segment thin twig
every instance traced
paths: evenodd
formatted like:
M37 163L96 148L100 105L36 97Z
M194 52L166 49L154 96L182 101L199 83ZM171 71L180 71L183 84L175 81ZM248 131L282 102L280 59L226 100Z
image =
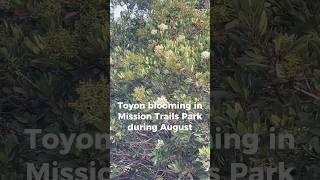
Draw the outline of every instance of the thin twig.
M317 100L320 100L320 97L307 91L297 87L294 87L294 89L303 93L311 97L312 97Z

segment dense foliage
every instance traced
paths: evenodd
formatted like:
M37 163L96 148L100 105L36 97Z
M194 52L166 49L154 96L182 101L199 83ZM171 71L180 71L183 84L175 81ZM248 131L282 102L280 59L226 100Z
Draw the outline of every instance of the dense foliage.
M218 150L213 146L212 154L214 163L211 165L221 168L220 174L225 178L230 176L230 163L237 161L252 166L260 166L277 165L277 162L285 162L288 166L295 167L294 176L296 180L310 179L315 180L320 178L320 147L319 143L320 129L319 119L320 107L319 71L320 63L320 30L319 1L303 0L217 0L212 6L211 16L213 22L211 43L213 51L212 68L213 83L212 94L213 102L211 106L214 135L216 126L222 127L224 132L235 132L239 134L252 133L258 133L262 140L258 153L254 156L245 155L241 151L231 150ZM268 141L264 141L268 136L271 127L275 128L277 133L290 133L295 135L295 150L282 150L270 151L268 147Z
M205 171L209 168L209 122L208 118L209 102L209 60L210 56L209 49L209 4L205 1L188 0L180 1L166 0L164 1L154 1L151 6L145 6L139 11L139 6L131 6L138 8L133 10L127 5L128 9L124 11L119 19L113 19L111 30L111 56L112 60L111 73L111 101L112 109L111 120L112 148L111 152L112 160L112 176L117 178L144 179L203 179L207 178ZM143 131L128 132L127 127L133 121L117 119L117 113L121 111L117 106L117 102L138 103L156 102L161 103L202 103L206 109L199 111L205 115L202 120L189 121L194 126L193 131L174 132L170 131L151 132ZM154 120L139 120L133 123L138 124L149 123L154 124L186 124L187 120ZM171 111L163 111L160 113L167 113ZM147 11L143 8L152 8ZM144 112L148 112L147 108Z
M295 167L294 176L295 180L320 180L320 143L320 105L320 2L313 0L215 0L211 6L211 38L209 39L209 5L208 1L162 0L115 0L113 5L123 5L127 7L118 20L113 20L111 29L112 71L113 82L111 87L107 86L109 78L105 78L108 46L108 15L106 11L107 3L101 0L0 0L0 180L26 179L25 162L33 162L39 164L56 160L60 162L60 166L85 166L92 160L96 160L99 167L108 164L108 152L94 149L84 150L73 148L70 154L63 156L58 153L59 149L47 150L40 147L36 150L30 150L28 136L22 132L27 128L43 128L44 133L107 132L109 111L107 99L108 89L112 89L111 104L117 101L134 102L142 102L162 100L183 102L198 101L208 105L209 85L208 81L211 74L211 134L214 135L217 125L225 132L242 134L249 133L258 133L262 139L258 153L254 155L247 155L237 150L218 150L212 142L212 167L219 167L222 179L230 178L230 162L242 162L251 166L262 166L275 165L283 160L287 165ZM135 135L124 132L126 123L115 120L116 107L112 106L111 124L113 148L112 157L112 175L117 178L157 179L194 179L201 178L208 166L208 134L209 130L199 132L173 135L169 133L155 135L149 134ZM295 149L270 151L265 140L270 132L270 127L275 127L277 133L290 133L295 135ZM209 40L212 48L210 74L208 54ZM208 117L195 126L207 127ZM207 108L203 113L209 113Z
M70 166L68 167L87 166L91 160L97 161L98 166L104 166L108 164L108 151L94 150L95 149L81 150L74 148L68 155L61 155L58 149L49 150L39 146L34 151L30 149L29 135L24 133L24 129L42 129L43 133L37 138L46 133L94 133L107 131L108 114L107 97L107 79L103 78L106 74L106 64L108 44L108 22L107 5L105 1L97 0L66 1L56 0L28 0L24 1L16 0L0 0L0 9L0 100L0 180L7 180L26 179L26 162L32 162L38 165L59 161L59 167Z

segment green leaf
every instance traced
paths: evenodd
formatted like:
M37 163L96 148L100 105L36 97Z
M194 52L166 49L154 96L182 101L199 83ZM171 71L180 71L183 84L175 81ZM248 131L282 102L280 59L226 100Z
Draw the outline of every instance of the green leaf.
M28 49L32 51L33 53L38 54L40 53L40 49L27 37L24 39L24 43Z
M267 29L268 22L267 15L265 11L263 11L260 17L259 28L260 33L261 35L265 34L265 33Z
M281 118L278 116L274 114L271 115L271 120L272 124L276 126L280 126L281 124Z

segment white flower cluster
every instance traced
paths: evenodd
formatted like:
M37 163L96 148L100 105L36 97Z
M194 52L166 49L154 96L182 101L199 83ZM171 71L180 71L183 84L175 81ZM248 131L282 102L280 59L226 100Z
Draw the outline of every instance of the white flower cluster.
M161 25L158 25L159 30L162 32L168 29L168 25L167 25L163 23L159 24Z
M152 29L151 32L152 36L153 35L157 34L157 30L156 29Z
M161 105L168 104L169 104L169 103L165 96L160 96L162 97L158 97L156 101L153 103Z
M167 60L171 60L172 57L174 57L174 52L171 50L167 50L169 51L165 51L164 56L165 59Z
M110 65L113 65L114 63L113 59L114 58L110 57Z
M201 54L201 58L207 60L210 58L210 52L206 51L203 51Z
M159 139L158 140L155 148L158 149L162 148L164 145L164 141Z
M155 46L155 47L154 51L157 56L160 56L164 50L164 46L162 45L159 45Z
M158 27L161 33L168 29L168 25L167 25L163 23L159 24L161 25L158 25ZM152 29L151 32L152 35L156 35L158 33L157 29Z

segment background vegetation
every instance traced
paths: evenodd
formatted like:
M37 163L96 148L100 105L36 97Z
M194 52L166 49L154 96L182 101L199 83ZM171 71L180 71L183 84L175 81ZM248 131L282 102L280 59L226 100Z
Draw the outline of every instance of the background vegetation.
M30 142L27 135L22 132L28 128L33 129L37 128L42 129L44 133L80 133L85 132L94 133L107 131L108 121L107 85L108 81L105 77L107 72L108 42L108 25L107 2L99 0L27 0L23 1L17 0L0 0L0 7L0 111L0 180L26 180L26 162L32 162L36 164L58 161L61 167L86 167L92 159L97 162L98 167L108 165L109 158L108 151L103 151L91 149L87 150L72 149L70 154L63 156L58 153L59 149L47 150L40 146L35 150L29 150Z
M250 133L258 133L261 137L262 141L259 152L254 156L247 156L240 151L230 150L218 150L213 146L212 155L213 162L212 166L221 168L220 174L227 180L230 175L230 163L235 161L244 163L251 166L262 166L275 165L279 162L283 161L289 166L295 167L294 179L299 180L309 179L316 180L320 178L320 154L319 137L320 133L319 114L320 93L319 84L320 43L319 39L320 27L320 19L319 12L320 2L305 0L216 0L212 6L211 14L212 28L211 46L213 51L212 66L212 101L211 105L212 125L213 130L210 134L214 135L216 126L222 127L224 132L235 132L239 134ZM276 133L290 133L295 135L296 143L294 150L280 150L272 151L268 150L268 142L262 140L268 137L270 127L276 127Z

